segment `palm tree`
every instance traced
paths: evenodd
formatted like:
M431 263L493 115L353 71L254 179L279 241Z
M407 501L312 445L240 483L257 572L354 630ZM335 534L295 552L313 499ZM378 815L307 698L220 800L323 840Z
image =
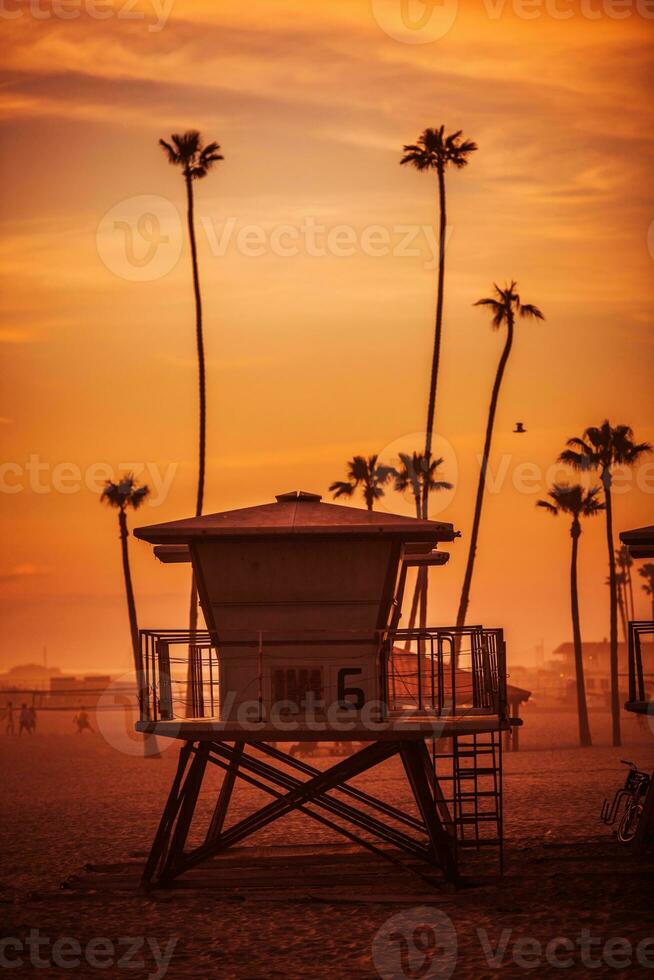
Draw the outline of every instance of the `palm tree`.
M579 539L582 533L581 517L594 517L604 509L604 505L597 499L600 491L598 486L587 491L580 485L554 484L548 492L549 500L539 500L536 505L554 516L564 514L572 517L570 532L572 540L572 551L570 576L571 606L574 648L580 746L590 746L592 743L587 710L578 593L578 557Z
M487 472L497 405L505 371L513 345L516 317L544 320L544 316L539 308L531 304L523 304L517 291L517 283L513 281L503 289L494 284L494 296L477 300L474 306L488 306L492 313L492 329L499 330L505 323L507 328L506 340L496 373L492 391L473 518L469 549L456 623L458 628L465 625L470 596L482 511Z
M560 461L568 464L578 471L598 470L604 491L606 519L606 535L608 555L610 592L610 661L611 683L612 737L614 746L619 746L621 742L618 661L618 634L617 627L618 605L618 589L614 548L613 523L612 474L614 465L633 466L645 453L650 452L652 447L647 443L635 444L632 429L625 425L612 426L606 419L600 427L588 427L581 438L573 438L567 441L568 448L559 456Z
M354 456L348 463L348 479L344 481L334 481L329 488L335 499L343 496L352 497L357 488L361 486L368 511L373 511L374 502L384 496L384 487L395 474L394 467L378 463L378 457L375 453L367 458L360 455Z
M119 534L121 543L121 553L131 639L134 668L137 681L140 685L140 643L135 600L129 560L128 542L127 509L137 510L143 503L151 491L147 485L138 486L133 473L128 473L117 483L107 479L100 500L118 511ZM159 755L155 736L147 736L144 743L145 756L154 757Z
M649 596L651 597L652 607L652 621L654 621L654 563L648 562L641 566L638 570L640 576L646 581L642 586L643 591Z
M444 461L443 457L428 462L426 457L422 454L414 451L412 454L400 453L401 468L395 474L395 490L400 493L404 493L409 489L414 499L417 519L421 519L425 483L429 483L429 491L449 490L453 488L452 484L446 481L437 479L437 474ZM416 585L413 596L408 628L412 630L415 625L419 597L426 601L426 584L424 580L425 569L419 569Z
M181 134L172 134L170 143L160 138L159 143L165 152L170 164L180 168L185 182L187 198L187 221L192 263L193 284L195 303L196 339L198 366L199 404L199 454L196 505L196 516L202 515L204 494L206 447L206 374L201 294L195 231L193 182L206 176L215 163L224 159L220 152L221 146L215 141L203 146L200 133L194 129ZM190 613L190 628L193 632L197 627L197 593L195 580L193 576L191 588Z
M445 173L449 165L461 170L467 165L470 154L479 149L474 141L462 138L461 129L447 136L443 125L438 128L426 128L414 144L405 145L400 165L409 165L420 171L435 171L437 176L439 200L439 255L434 340L428 403L424 458L430 461L432 447L435 411L441 349L444 299L445 257L447 218ZM422 584L424 595L421 601L421 627L426 627L428 578L426 572ZM429 482L425 481L422 490L423 494L421 515L423 519L428 519L428 500L430 489Z

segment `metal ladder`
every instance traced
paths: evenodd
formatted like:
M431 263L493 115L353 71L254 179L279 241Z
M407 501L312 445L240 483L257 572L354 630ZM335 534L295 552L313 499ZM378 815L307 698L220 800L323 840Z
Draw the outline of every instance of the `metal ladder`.
M453 737L449 742L451 749L440 751L437 742L432 752L436 775L442 787L451 814L454 827L457 862L460 866L465 860L464 855L488 853L488 849L495 849L497 857L499 874L503 872L502 754L502 736L499 730L477 734Z

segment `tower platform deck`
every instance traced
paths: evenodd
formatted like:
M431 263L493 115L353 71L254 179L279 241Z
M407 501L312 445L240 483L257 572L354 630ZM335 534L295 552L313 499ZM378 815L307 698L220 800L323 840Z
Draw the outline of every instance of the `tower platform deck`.
M292 729L279 727L265 722L254 722L246 726L227 721L204 718L194 718L136 722L135 731L188 741L209 741L219 738L223 741L244 743L322 741L337 742L418 741L510 730L510 721L495 714L470 714L465 715L420 717L394 717L384 722L364 724L358 723L345 724L342 731L319 723L314 727L299 724Z

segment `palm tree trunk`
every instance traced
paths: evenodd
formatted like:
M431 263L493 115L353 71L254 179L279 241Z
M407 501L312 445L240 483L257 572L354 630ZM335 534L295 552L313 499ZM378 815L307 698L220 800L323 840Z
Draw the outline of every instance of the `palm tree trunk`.
M493 430L498 401L505 371L513 345L514 327L513 315L509 314L507 321L507 339L498 366L492 392L479 478L467 561L456 623L457 627L461 627L465 625L470 596L483 504L487 470L492 441Z
M118 513L122 563L128 612L135 677L140 690L141 683L140 644L136 608L129 558L128 545L128 532L126 515L124 510L120 509ZM152 758L160 757L156 736L149 734L145 734L143 744L145 757Z
M447 222L445 179L444 168L439 166L438 173L439 203L439 259L434 341L427 418L425 449L425 461L428 469L431 456L438 380L441 351L444 296L446 232ZM427 622L428 590L428 568L420 570L418 580L421 584L420 603L420 628L425 629ZM425 479L422 493L422 518L427 520L429 508L429 479Z
M422 594L424 586L421 575L422 569L418 567L414 588L408 626L409 631L414 629L417 615L419 599ZM415 496L416 517L420 520L422 503L420 495ZM409 649L412 641L409 637L405 643L405 650Z
M607 470L601 474L604 488L606 508L606 534L609 565L610 607L610 676L611 698L612 732L612 744L616 747L621 746L621 731L619 685L618 654L617 609L617 588L614 546L611 483L611 472Z
M122 562L129 621L134 669L138 675L140 664L140 645L135 600L130 566L129 562L127 521L125 511L120 509L118 513Z
M626 644L628 640L628 627L627 623L628 615L626 611L627 596L626 589L626 585L623 581L617 583L618 590L617 595L618 607L622 629L623 636L623 640Z
M205 477L206 435L206 373L203 328L202 304L194 223L194 205L192 179L188 175L186 179L187 199L187 217L188 229L191 252L196 318L196 341L198 365L199 409L199 434L198 477L196 507L196 516L201 516L203 509L203 504Z
M203 508L205 477L206 440L206 373L201 295L194 221L194 204L192 178L186 174L187 206L187 221L191 253L196 319L196 341L198 366L199 415L198 478L196 504L196 516L201 516ZM191 634L197 630L198 622L198 601L197 586L194 573L192 574L189 615L189 627ZM197 654L195 648L189 647L189 670L187 680L187 713L195 714L190 696L191 691L191 679L193 675L193 661Z
M578 521L574 521L571 529L572 543L571 570L571 607L574 648L579 734L580 745L584 747L592 745L587 708L583 658L583 650L581 632L578 593L578 548L581 531Z

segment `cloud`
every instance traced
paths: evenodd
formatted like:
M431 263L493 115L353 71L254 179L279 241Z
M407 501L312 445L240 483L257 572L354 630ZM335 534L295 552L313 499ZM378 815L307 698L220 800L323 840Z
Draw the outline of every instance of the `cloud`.
M7 582L15 582L36 577L41 577L48 574L53 570L48 566L35 564L27 562L18 564L14 566L6 572L0 572L0 581Z

